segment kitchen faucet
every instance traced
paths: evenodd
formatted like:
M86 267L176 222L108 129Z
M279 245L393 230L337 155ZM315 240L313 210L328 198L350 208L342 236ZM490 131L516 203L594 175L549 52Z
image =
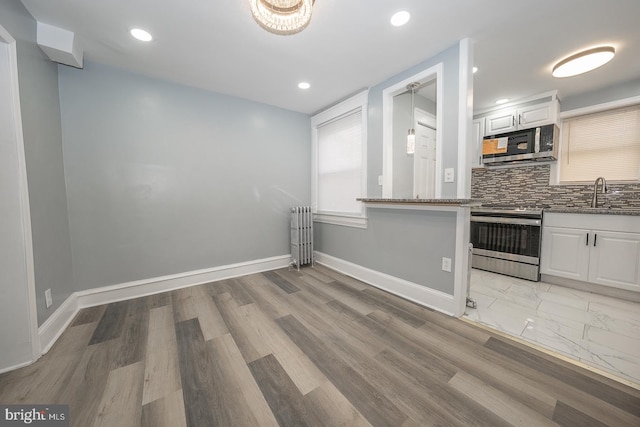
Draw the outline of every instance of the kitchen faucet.
M598 206L598 198L597 200L598 192L598 184L600 180L602 183L602 194L606 193L607 191L606 181L604 177L598 177L595 181L594 186L594 190L591 205L592 208L597 208Z

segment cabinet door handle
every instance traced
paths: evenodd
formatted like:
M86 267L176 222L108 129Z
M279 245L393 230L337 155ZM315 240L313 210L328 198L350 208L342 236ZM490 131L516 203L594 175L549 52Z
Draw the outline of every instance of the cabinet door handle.
M594 245L592 246L596 247L597 241L597 234L594 234Z
M586 236L586 244L584 245L588 246L589 244L589 233L587 233Z
M512 116L512 126L515 126L516 124L515 120L515 116Z
M521 122L522 116L520 113L518 116L518 124L520 125L522 124Z

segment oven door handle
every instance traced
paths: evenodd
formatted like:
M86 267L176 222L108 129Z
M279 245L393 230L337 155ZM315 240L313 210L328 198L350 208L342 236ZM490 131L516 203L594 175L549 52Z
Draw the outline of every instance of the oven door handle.
M526 225L541 226L541 219L511 218L500 217L480 216L471 216L471 222L490 223L506 224L521 225Z

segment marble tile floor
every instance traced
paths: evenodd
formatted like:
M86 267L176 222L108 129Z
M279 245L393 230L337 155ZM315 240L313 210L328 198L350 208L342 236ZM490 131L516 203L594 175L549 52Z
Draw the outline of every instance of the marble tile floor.
M622 300L606 296L541 282L534 282L474 269L471 276L470 296L477 302L477 309L466 308L465 318L516 337L614 375L633 384L640 389L640 303Z

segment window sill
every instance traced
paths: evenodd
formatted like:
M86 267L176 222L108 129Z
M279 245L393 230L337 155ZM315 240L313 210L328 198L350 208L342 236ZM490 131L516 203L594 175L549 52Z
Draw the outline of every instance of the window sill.
M318 213L314 213L314 222L317 222L330 224L350 227L357 228L366 229L368 220L366 217L346 215L334 214Z

